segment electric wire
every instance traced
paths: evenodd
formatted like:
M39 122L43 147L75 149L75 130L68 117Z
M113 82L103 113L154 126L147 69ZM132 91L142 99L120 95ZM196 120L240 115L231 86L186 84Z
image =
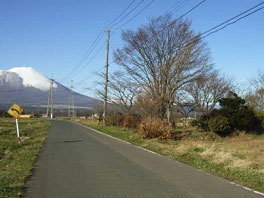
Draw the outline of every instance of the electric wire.
M180 5L183 1L187 1L185 0L179 0L177 1L169 8L165 11L165 14L170 14L172 10L176 8L178 5L179 7L179 3Z
M207 34L208 35L203 36L203 38L205 38L211 35L212 34L213 34L219 31L224 29L228 26L234 24L243 19L263 9L264 9L264 6L260 8L254 11L253 11L246 15L239 18L234 21L229 23L222 27Z
M264 6L257 8L257 7L261 6L264 2L258 4L257 5L252 7L229 19L207 30L199 34L198 37L191 39L190 44L187 45L190 45L193 39L194 41L198 39L200 40L218 32L224 29L229 26L234 24L245 18L250 16L257 12L262 11L260 10L264 9Z
M229 22L243 15L256 8L264 4L264 2L262 2L248 9L233 17L232 17L229 19L217 25L212 28L211 28L208 30L202 33L203 34L205 34L223 25L224 25ZM243 17L244 18L252 14L248 14L247 16ZM259 9L256 11L261 10L261 8Z
M97 36L96 38L91 45L86 51L84 55L80 60L69 73L70 74L68 74L59 81L61 82L65 81L65 80L70 78L74 73L76 73L81 66L87 59L93 51L97 46L102 39L103 36L102 31L100 31Z
M82 65L82 67L80 67L78 73L75 73L75 74L70 77L73 78L77 75L78 75L79 72L80 74L81 70L82 72L84 68L94 60L94 59L99 53L103 48L103 46L104 46L106 42L104 42L103 45L102 44L94 54L85 65Z
M165 14L170 14L170 15L177 11L178 11L184 7L190 0L180 0L182 1L178 1L174 4L173 5L173 6L166 11Z
M117 16L114 20L107 25L108 27L112 25L114 23L128 10L133 4L136 0L132 0L128 6Z
M124 26L133 20L138 16L151 5L154 1L155 0L152 0L138 12L132 17L120 26L114 30L114 32L119 30Z
M119 20L110 26L108 27L111 28L112 28L116 25L122 21L127 17L141 5L145 0L142 0L136 4L128 13Z
M81 80L74 85L77 86L90 79L91 77L92 76L87 76L89 77L86 77ZM91 73L97 73L101 71L103 69L104 69L105 66L102 67L97 70Z
M176 22L180 20L193 11L197 8L201 6L201 5L207 1L208 0L203 0L201 1L186 12L172 22L166 27L158 33L158 34L163 32L172 25Z

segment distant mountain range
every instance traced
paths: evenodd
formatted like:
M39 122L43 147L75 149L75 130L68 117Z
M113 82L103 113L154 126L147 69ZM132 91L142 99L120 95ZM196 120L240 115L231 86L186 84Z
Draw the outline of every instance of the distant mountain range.
M41 74L36 71L31 67L18 67L7 70L0 70L0 105L8 105L13 103L17 103L21 105L43 105L47 104L48 94L50 86L50 79ZM68 105L69 103L70 89L57 82L55 82L53 86L54 94L54 105ZM89 107L93 106L99 102L99 100L90 97L74 92L74 102L76 106Z

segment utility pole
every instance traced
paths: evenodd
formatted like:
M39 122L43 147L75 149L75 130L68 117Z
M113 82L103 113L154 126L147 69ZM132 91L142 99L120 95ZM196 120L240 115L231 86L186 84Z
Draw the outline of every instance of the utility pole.
M72 89L70 89L69 103L68 108L68 117L70 117L71 107L71 101ZM71 86L72 88L72 83ZM71 80L71 82L72 82L72 81Z
M71 87L72 91L72 117L74 118L75 117L75 113L74 100L74 94L73 90L74 86L73 85L73 80L72 82L72 89Z
M51 104L51 114L50 118L53 119L53 87L54 79L51 79L51 96L50 100Z
M106 119L107 107L107 103L108 97L107 99L108 87L108 75L109 59L109 50L110 34L110 29L107 29L106 32L107 36L106 51L106 57L105 74L105 85L104 96L104 100L103 117L103 122L104 126L106 123Z
M46 117L48 120L49 116L49 109L50 111L50 118L53 119L53 87L54 79L51 79L50 83L50 87L48 97L47 113Z
M70 95L69 102L68 113L68 117L75 117L74 105L74 101L73 88L74 88L73 85L73 80L71 80L71 84Z
M48 120L49 114L50 104L51 90L51 86L52 86L50 82L50 87L48 97L47 111L46 117Z

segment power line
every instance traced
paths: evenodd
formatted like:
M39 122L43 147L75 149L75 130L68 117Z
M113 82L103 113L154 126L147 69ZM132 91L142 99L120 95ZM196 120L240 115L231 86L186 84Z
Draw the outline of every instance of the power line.
M184 7L190 0L180 0L176 2L164 13L167 14L171 14L176 11L178 11Z
M227 24L221 28L218 29L209 33L205 36L203 38L210 36L210 35L215 33L221 30L226 28L226 27L235 23L243 19L244 18L245 18L263 9L264 9L264 7L262 7L258 9L242 17L241 17L234 21Z
M123 20L128 16L140 6L145 0L142 0L136 4L128 13L119 20L110 26L108 27L111 28L119 23Z
M232 17L229 19L217 25L212 28L211 28L208 30L202 33L203 34L205 34L225 24L241 16L254 9L262 5L263 3L264 5L264 2L262 2L248 9L233 17ZM245 18L244 16L243 18Z
M89 79L91 78L91 76L87 76L89 77L86 77L81 80L74 85L77 86ZM92 72L90 73L95 73L95 74L99 72L105 68L105 66L100 67L98 70ZM113 62L114 64L114 61L110 61L112 62L109 62L109 67Z
M192 44L193 41L200 40L220 31L231 25L236 23L241 20L263 9L264 9L264 6L261 7L257 9L256 8L263 4L264 4L264 2L262 2L252 7L229 19L209 29L204 32L199 34L197 37L190 40L185 47L186 47L191 44ZM253 12L250 12L251 11ZM249 14L246 14L247 13ZM234 20L235 19L237 20ZM232 21L233 20L235 21Z
M136 0L132 0L128 6L116 17L113 21L108 24L108 28L109 27L114 23L128 10L133 4Z
M137 17L139 15L146 9L155 1L153 0L152 0L144 7L135 15L127 21L120 26L113 31L116 31L120 29L127 24Z
M73 78L77 75L82 71L83 71L83 69L87 66L89 65L87 64L90 64L98 54L103 48L101 48L105 45L105 41L98 49L95 53L89 60L86 64L80 67L79 66L79 71L76 71L75 74L74 73L71 77Z
M87 59L93 51L97 46L101 40L103 35L102 32L103 31L100 31L97 36L96 38L91 45L86 51L84 55L80 60L74 67L69 74L68 74L63 78L62 78L61 82L72 76L82 65Z
M171 10L175 9L178 5L187 0L179 0L175 2L174 3L170 8L168 8L165 12L165 14L167 14L171 13Z
M197 8L207 1L208 0L204 0L200 2L189 10L178 18L178 20L179 20L184 17Z
M91 78L91 76L87 76L89 77L86 77L75 84L75 86L77 86L81 84L87 80ZM101 70L105 68L105 66L104 66L100 68L94 72L92 73L97 73L101 71ZM111 64L110 62L109 65Z
M177 21L181 20L181 19L187 15L200 6L208 0L203 0L201 1L186 12L172 22L166 27L157 34L164 32L162 31L164 31L172 25Z

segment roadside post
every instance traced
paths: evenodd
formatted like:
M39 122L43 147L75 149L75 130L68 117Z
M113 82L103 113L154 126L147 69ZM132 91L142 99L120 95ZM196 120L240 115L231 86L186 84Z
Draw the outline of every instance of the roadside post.
M14 118L15 118L16 125L16 129L17 137L20 143L20 139L19 126L18 119L22 113L23 112L23 108L17 104L13 104L9 109L9 110L6 112L10 115Z

